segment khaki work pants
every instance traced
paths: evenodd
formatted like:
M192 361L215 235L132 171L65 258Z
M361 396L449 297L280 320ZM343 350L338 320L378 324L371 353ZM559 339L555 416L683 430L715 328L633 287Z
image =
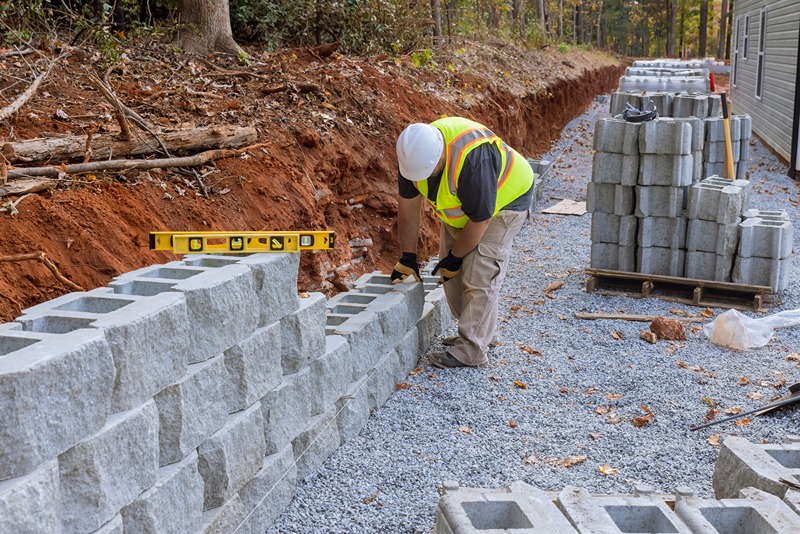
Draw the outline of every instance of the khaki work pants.
M498 298L515 237L528 217L528 211L500 211L493 217L477 247L463 258L462 266L456 277L444 283L444 290L452 315L458 319L458 341L447 351L455 358L466 365L475 366L487 363L488 344L494 339L498 312ZM452 248L461 230L441 223L439 258L444 258Z

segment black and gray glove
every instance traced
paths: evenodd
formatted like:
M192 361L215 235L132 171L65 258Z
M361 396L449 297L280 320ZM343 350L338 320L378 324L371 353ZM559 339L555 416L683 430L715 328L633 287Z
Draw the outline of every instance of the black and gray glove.
M395 266L390 277L393 284L401 283L408 279L409 276L413 277L416 281L421 282L421 277L416 253L403 252L402 256Z
M437 275L437 271L441 270L440 277L438 283L440 285L456 276L462 265L463 259L453 255L452 250L450 250L447 256L438 262L431 274Z

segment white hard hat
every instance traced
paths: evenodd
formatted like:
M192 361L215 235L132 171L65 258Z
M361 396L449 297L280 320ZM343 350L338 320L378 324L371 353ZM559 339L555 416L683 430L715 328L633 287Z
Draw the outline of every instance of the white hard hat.
M419 181L429 178L438 163L444 148L444 139L439 130L433 126L423 123L414 123L405 128L397 139L396 148L400 172L403 177L412 181Z

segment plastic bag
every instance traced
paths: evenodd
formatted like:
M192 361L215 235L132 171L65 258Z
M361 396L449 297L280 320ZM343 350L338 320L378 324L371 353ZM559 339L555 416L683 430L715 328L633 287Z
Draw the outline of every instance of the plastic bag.
M772 339L774 329L797 325L800 325L800 309L783 311L779 313L760 318L751 318L735 310L729 310L723 313L709 323L703 326L703 332L713 343L744 351L764 346Z

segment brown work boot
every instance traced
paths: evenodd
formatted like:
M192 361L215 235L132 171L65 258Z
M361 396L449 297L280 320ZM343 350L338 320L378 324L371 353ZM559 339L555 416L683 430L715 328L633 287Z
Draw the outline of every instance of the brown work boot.
M456 342L459 338L459 336L451 336L447 337L443 337L440 342L445 346L454 346ZM493 348L502 345L502 342L495 336L489 344L489 348Z
M429 355L429 359L432 365L443 369L465 367L479 367L484 364L473 366L465 364L456 359L446 351L442 352L434 352Z

